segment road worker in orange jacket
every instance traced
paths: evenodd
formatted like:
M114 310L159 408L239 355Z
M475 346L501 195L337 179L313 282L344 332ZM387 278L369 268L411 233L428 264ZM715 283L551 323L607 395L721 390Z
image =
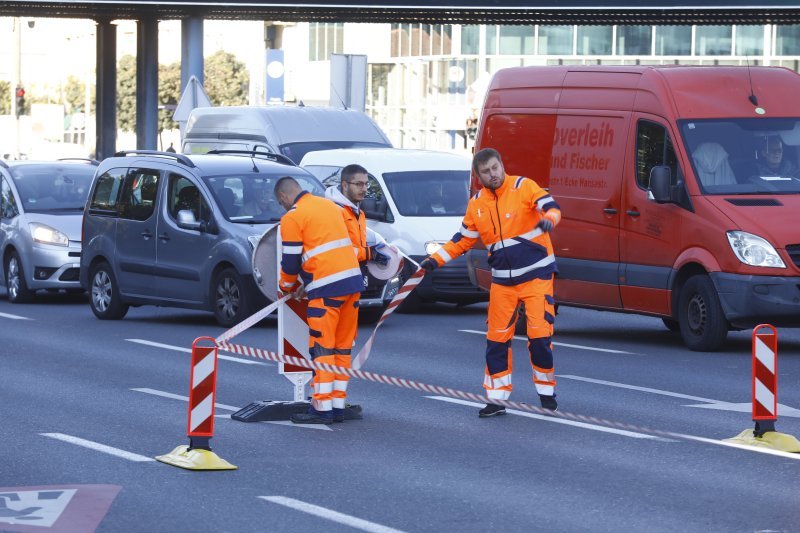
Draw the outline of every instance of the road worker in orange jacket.
M466 252L480 238L488 249L492 278L490 292L484 385L489 399L508 399L512 390L512 369L511 346L520 301L524 303L527 321L528 346L533 370L533 379L542 407L556 411L555 379L551 339L554 325L553 279L557 269L549 233L561 220L560 210L554 199L530 178L506 175L500 154L492 148L486 148L476 153L473 159L473 170L484 187L470 200L459 232L437 252L424 259L420 265L428 272ZM505 407L490 403L478 413L481 418L505 414Z
M282 243L282 255L279 288L284 293L292 293L299 298L304 292L308 298L309 352L314 362L344 367L350 367L351 352L357 332L357 301L363 285L360 269L339 207L327 199L316 197L303 190L294 178L284 177L275 184L275 196L287 212L281 219L280 232ZM292 414L291 421L295 423L329 424L334 421L343 421L348 375L316 370L313 382L314 392L308 413Z

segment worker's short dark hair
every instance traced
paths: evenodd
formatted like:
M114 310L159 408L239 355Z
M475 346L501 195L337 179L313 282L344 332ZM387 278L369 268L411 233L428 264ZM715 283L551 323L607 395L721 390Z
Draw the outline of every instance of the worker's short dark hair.
M357 174L368 174L367 170L363 166L356 164L349 164L342 169L341 176L342 181L351 181L353 177Z
M280 193L285 193L291 190L295 190L296 188L300 188L299 183L295 179L290 176L284 176L277 181L274 187L274 193L276 197Z
M477 152L473 157L472 167L475 174L479 173L478 172L478 166L487 162L493 158L497 158L498 161L502 163L502 159L498 151L492 148L484 148Z

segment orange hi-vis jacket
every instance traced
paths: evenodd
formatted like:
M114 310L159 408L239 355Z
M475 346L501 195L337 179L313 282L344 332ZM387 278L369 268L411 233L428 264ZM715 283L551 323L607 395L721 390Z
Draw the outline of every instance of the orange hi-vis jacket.
M281 271L279 283L281 291L288 292L297 288L298 274L303 281L309 299L342 296L360 292L363 287L362 275L339 207L329 200L303 192L295 200L294 204L281 219L280 232L282 243Z
M482 189L470 199L460 231L438 251L431 256L440 266L464 253L471 248L480 236L488 251L493 283L504 285L515 285L533 279L549 279L557 270L550 236L536 227L539 221L546 217L556 226L562 217L559 207L553 198L533 181L524 177L506 175L503 184L496 190Z
M340 206L341 212L345 222L357 259L359 263L364 263L370 260L370 250L367 244L366 223L366 217L363 211L346 198L336 186L330 186L325 193L325 197Z

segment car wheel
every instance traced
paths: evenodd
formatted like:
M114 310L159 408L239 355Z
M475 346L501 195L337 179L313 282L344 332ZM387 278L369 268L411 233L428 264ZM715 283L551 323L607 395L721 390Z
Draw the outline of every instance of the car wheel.
M230 327L242 321L250 315L250 304L241 275L234 268L225 268L219 272L215 278L213 286L213 308L216 320L222 327Z
M102 262L93 267L90 274L90 306L96 317L102 320L118 320L123 318L128 311L129 306L123 303L119 294L119 288L113 272L108 263Z
M23 303L31 301L35 295L35 291L30 290L27 285L24 272L20 258L17 252L13 251L9 256L5 265L7 294L9 302L14 303Z
M680 325L678 321L670 318L662 318L662 322L667 329L672 332L680 332Z
M687 347L694 351L714 351L720 348L726 338L728 330L728 325L723 313L714 285L710 278L705 275L695 275L687 280L681 291L679 299L679 313L678 320L682 337Z

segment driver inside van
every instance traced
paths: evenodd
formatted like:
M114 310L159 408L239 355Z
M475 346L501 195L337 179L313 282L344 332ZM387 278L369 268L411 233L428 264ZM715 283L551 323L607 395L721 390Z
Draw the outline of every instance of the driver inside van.
M786 152L783 141L779 135L762 136L759 140L759 147L756 153L756 163L759 172L759 176L777 176L787 178L797 178L799 173L797 167L792 163L788 157L784 157Z

